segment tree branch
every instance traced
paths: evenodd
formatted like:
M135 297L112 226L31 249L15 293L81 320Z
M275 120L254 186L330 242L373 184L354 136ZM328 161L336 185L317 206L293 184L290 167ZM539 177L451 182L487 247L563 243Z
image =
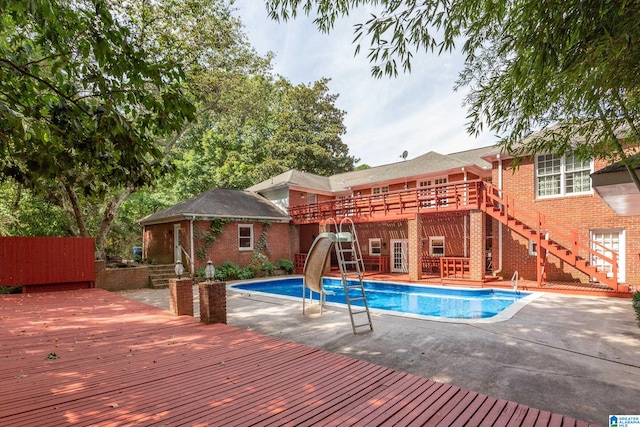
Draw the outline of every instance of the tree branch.
M7 64L22 74L35 80L41 83L47 87L56 94L74 105L82 112L89 117L93 116L89 112L84 109L77 101L63 93L53 85L44 79L34 75L21 67L4 58L0 58L0 62Z
M597 106L600 119L605 127L606 131L611 137L619 155L621 159L621 162L625 167L639 192L640 192L640 179L637 175L616 134L609 121L606 117L599 103Z

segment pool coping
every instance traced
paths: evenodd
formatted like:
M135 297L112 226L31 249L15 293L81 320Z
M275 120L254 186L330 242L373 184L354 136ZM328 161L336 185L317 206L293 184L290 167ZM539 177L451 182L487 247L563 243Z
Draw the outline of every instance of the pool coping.
M370 313L377 313L391 316L448 323L477 324L502 322L512 318L515 314L531 302L544 295L544 292L533 291L527 290L528 295L523 298L516 301L503 310L492 317L471 319L463 318L448 318L395 311L369 307ZM268 293L259 291L248 291L235 288L235 286L259 281L264 282L275 281L290 278L303 277L301 276L289 276L284 278L280 276L278 277L238 281L227 285L227 290L251 296L253 294L266 297L294 301L301 303L303 298L298 297ZM468 291L479 291L481 289L457 286L433 286L421 284L381 281L377 280L365 280L365 282L374 283L390 283L409 286L415 286L438 289L442 289L443 287ZM346 309L348 304L332 302L325 302L325 307L334 307ZM504 291L509 292L511 291L499 288L482 288L482 290L487 290ZM313 291L310 300L313 304Z

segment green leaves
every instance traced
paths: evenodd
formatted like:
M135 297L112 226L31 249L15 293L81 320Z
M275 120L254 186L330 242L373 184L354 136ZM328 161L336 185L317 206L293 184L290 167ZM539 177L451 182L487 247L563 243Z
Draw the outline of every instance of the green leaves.
M154 142L157 137L174 132L193 116L193 106L181 93L179 86L181 73L175 65L154 60L144 50L134 47L135 35L114 19L104 1L94 0L49 2L44 0L32 0L26 3L1 0L0 8L4 11L0 33L0 132L4 148L0 155L0 173L30 187L45 186L47 181L62 179L96 193L104 192L105 186L139 184L148 181L154 173L147 159L160 154Z

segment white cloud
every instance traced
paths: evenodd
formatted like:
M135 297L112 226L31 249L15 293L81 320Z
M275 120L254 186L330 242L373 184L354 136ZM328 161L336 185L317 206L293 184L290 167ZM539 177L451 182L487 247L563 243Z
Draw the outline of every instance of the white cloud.
M329 34L320 34L310 18L302 14L293 20L279 23L268 19L263 2L253 0L237 0L235 5L252 44L261 55L269 51L275 52L274 71L296 84L303 83L307 84L325 77L330 78L330 93L339 94L336 106L347 112L345 120L347 131L342 140L349 146L351 154L372 166L398 161L402 151L408 150L410 159L432 150L444 154L489 145L497 141L490 135L482 135L477 139L466 133L466 109L462 105L464 94L452 90L462 64L461 54L441 55L416 53L411 74L401 74L396 78L374 79L370 73L371 65L366 56L366 45L354 58L353 24L366 21L368 15L364 9L336 22L336 28Z

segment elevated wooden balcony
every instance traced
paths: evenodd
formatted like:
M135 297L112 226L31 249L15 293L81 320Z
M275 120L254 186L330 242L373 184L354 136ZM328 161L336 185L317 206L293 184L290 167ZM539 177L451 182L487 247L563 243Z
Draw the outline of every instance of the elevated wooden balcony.
M481 180L474 181L458 182L378 194L372 194L303 205L291 206L288 210L294 224L320 223L329 218L335 218L339 221L342 217L351 217L354 222L365 222L413 218L418 213L452 212L464 210L479 209L480 204L479 199Z

